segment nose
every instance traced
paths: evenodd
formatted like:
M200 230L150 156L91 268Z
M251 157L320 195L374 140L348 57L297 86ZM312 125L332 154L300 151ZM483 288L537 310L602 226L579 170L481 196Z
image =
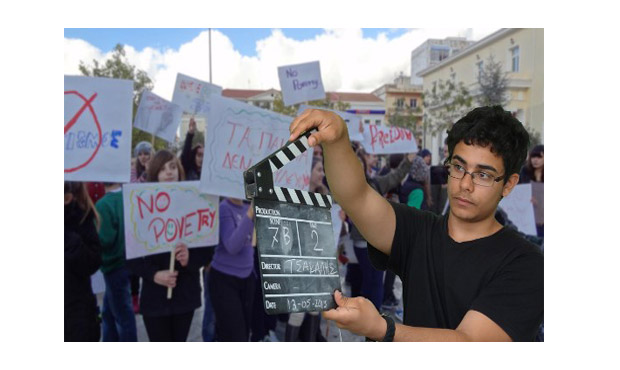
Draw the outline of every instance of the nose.
M462 190L466 190L470 192L473 191L474 186L473 182L473 178L471 174L469 173L465 173L464 177L461 179L459 185Z

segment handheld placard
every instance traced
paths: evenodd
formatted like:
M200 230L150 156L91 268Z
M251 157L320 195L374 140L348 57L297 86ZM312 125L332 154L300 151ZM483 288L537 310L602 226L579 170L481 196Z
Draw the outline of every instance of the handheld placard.
M337 307L332 294L336 289L341 290L340 278L330 211L332 204L331 196L322 194L274 186L273 173L309 149L308 138L316 129L303 134L296 140L288 143L244 172L245 193L248 200L254 200L255 224L264 307L267 314L277 314L295 312L322 311Z

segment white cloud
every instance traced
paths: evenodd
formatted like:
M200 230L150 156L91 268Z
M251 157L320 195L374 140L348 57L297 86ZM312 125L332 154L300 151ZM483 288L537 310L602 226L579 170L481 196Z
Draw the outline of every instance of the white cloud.
M212 30L213 69L213 82L225 88L250 89L279 88L277 66L320 60L324 88L329 91L352 91L369 92L383 84L392 82L395 76L402 72L408 76L410 72L410 55L412 50L430 38L443 38L451 36L463 36L478 40L497 29L475 29L453 28L449 29L413 29L391 39L388 32L381 33L374 38L364 38L361 29L327 29L313 39L300 41L289 38L275 28L268 37L258 41L256 45L257 55L250 57L242 55L237 51L229 38L216 30ZM149 47L139 51L129 45L125 47L128 60L138 68L146 71L154 82L154 93L170 100L177 73L182 73L205 81L209 81L209 61L208 32L206 31L176 49L158 50ZM65 74L79 74L78 66L80 59L90 64L94 58L101 61L110 56L84 41L75 39L65 39Z

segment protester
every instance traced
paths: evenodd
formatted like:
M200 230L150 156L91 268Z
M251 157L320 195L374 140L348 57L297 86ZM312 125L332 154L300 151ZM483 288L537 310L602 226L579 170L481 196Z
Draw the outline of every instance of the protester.
M171 254L163 253L137 258L130 261L130 265L133 271L142 278L143 283L140 298L140 309L149 339L154 342L167 341L181 342L186 341L194 314L195 309L201 306L200 269L205 263L205 248L193 248L189 249L183 241L177 243L171 252L174 257L174 271L170 272ZM168 150L159 150L148 164L146 182L175 182L184 180L184 171L178 158ZM171 299L167 298L168 288L173 288Z
M380 309L383 299L383 280L384 272L376 269L372 267L366 251L367 247L367 241L358 229L354 219L351 230L351 238L353 241L355 254L362 272L361 296L368 298L374 304L377 309ZM410 154L404 157L400 164L396 169L391 171L386 175L373 177L375 178L368 177L368 164L366 161L367 156L362 147L357 152L357 157L359 161L356 165L362 167L366 176L365 180L376 192L382 195L397 187L410 169L411 161L415 155Z
M544 183L544 145L535 145L529 153L526 163L521 170L519 182L521 184L534 183ZM533 196L531 201L535 210L537 236L543 239L544 235L544 210L544 205L540 199L537 199Z
M215 316L215 334L218 341L235 342L249 342L252 309L256 279L253 268L254 249L252 245L252 237L255 217L253 207L239 199L231 198L225 198L220 204L220 242L216 248L211 267L209 279L209 288Z
M204 152L204 148L202 144L198 144L192 148L192 143L196 130L196 123L193 117L189 120L189 125L181 156L181 162L186 173L186 180L200 180Z
M74 341L99 341L101 332L98 305L91 284L91 275L97 271L101 264L101 247L97 231L100 220L95 208L88 194L84 183L74 182L64 182L64 189L65 218L64 227L64 338L65 342Z
M445 164L449 166L448 194L451 206L449 215L443 216L388 202L369 186L348 144L348 136L344 122L336 115L330 112L315 110L305 111L291 123L291 141L301 133L317 126L319 130L308 138L310 146L323 145L326 172L332 193L368 241L368 253L374 265L382 269L389 268L403 279L404 325L397 324L390 318L382 317L371 302L361 297L347 298L337 291L334 296L338 308L323 312L324 317L335 321L339 327L374 340L397 341L533 341L543 317L543 257L538 248L497 222L494 215L500 199L510 194L519 179L518 172L526 157L529 137L522 124L509 113L498 106L476 108L454 124L448 134L449 156Z
M103 330L103 342L128 341L137 341L137 332L136 323L131 301L129 274L125 258L125 244L122 185L113 183L105 183L106 195L97 202L96 208L101 218L101 226L99 230L99 236L102 248L102 263L101 270L103 274L105 285L105 289L102 312Z
M151 144L145 141L140 141L134 149L134 158L132 162L131 170L130 175L130 183L141 183L146 181L146 171L147 165L152 155L153 149Z

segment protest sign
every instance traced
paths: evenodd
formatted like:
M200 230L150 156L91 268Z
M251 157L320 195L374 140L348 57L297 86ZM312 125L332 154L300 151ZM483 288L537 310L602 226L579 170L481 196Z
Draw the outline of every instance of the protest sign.
M155 94L145 90L142 95L138 109L134 121L134 126L144 131L159 137L171 143L175 141L176 132L181 121L182 111L181 107L177 104L171 103Z
M284 66L278 67L278 73L283 99L284 105L288 106L299 103L316 100L325 99L325 93L321 78L320 65L318 61L300 64Z
M532 188L532 195L535 200L534 210L535 212L535 218L536 224L540 225L544 224L544 183L540 182L531 182Z
M511 193L500 201L499 206L501 209L505 211L509 219L517 228L521 232L528 235L537 235L536 230L533 205L531 201L532 197L532 188L531 184L520 184L515 186Z
M319 107L306 105L302 104L299 108L297 114L298 115L302 114L306 109L320 109L324 110L331 111L339 115L345 122L347 126L350 141L363 141L363 127L361 123L361 118L354 114L346 112L340 111Z
M212 84L178 73L173 94L172 102L179 105L187 113L194 115L201 115L206 116L209 112L210 108L210 104L209 100L210 96L215 95L220 96L222 91L222 87Z
M337 250L340 237L340 233L342 228L343 222L341 218L340 217L340 212L342 209L338 204L334 203L332 206L331 210L331 217L334 235L335 245L336 250Z
M367 153L375 154L409 153L418 151L415 138L413 134L410 130L404 128L393 126L387 126L371 124L366 124L364 130L362 144Z
M131 124L133 97L133 81L116 79L75 76L64 76L64 181L119 182L130 182L131 145Z
M172 251L178 242L183 242L190 247L213 246L219 243L219 200L217 196L199 193L199 181L188 181L186 182L127 184L123 185L124 222L125 230L126 258L129 259Z
M201 179L201 192L242 199L245 197L243 177L243 172L253 166L259 160L265 157L285 144L290 136L289 126L293 118L262 109L231 99L220 97L211 97L211 111L208 117L207 129ZM313 151L309 149L300 156L291 161L289 165L276 171L274 175L275 185L303 190L308 190Z

